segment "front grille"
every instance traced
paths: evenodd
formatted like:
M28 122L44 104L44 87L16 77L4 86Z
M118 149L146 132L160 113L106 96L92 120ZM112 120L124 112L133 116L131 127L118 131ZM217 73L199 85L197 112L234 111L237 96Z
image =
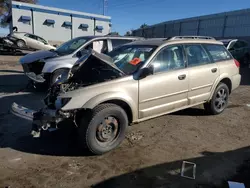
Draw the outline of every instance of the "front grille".
M45 63L43 62L32 62L34 63L22 64L24 72L34 72L36 75L41 74L43 68Z

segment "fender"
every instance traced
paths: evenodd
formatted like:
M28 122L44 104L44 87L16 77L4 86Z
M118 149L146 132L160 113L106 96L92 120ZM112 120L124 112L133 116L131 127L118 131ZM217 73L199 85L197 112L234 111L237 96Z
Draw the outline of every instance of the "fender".
M53 73L54 71L62 68L71 69L73 65L72 64L68 64L67 62L67 64L61 63L56 63L50 66L44 66L43 70L41 71L44 73Z
M137 109L137 107L136 105L130 97L130 96L127 95L121 92L108 92L96 96L92 98L85 103L82 108L92 109L98 105L106 101L115 100L120 100L128 104L132 112L132 120L134 120L138 119L138 112L137 112L133 109Z
M231 80L231 78L228 73L224 73L220 75L215 81L211 90L210 96L208 101L210 101L212 99L214 92L216 88L222 79L223 80L225 78L227 78Z

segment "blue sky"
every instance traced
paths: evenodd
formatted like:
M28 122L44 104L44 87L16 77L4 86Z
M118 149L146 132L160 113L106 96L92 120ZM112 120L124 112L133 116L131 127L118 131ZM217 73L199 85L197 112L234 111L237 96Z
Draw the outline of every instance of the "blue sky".
M250 0L183 0L118 0L108 0L108 4L107 15L112 17L112 30L123 34L130 29L134 29L138 28L141 24L145 23L150 25L164 21L183 18L222 12L241 9L250 8ZM92 13L102 14L103 8L102 9L103 0L39 0L39 4L46 6L50 6L59 8L68 9L87 12ZM0 28L0 33L2 31Z

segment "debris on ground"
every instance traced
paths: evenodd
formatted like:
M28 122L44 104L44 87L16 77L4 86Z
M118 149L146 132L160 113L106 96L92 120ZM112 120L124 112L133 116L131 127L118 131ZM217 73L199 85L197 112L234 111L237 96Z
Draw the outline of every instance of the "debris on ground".
M181 172L181 176L187 178L191 179L195 179L196 171L196 164L191 162L185 161L183 161L182 166Z
M144 137L142 133L138 132L132 132L128 134L127 134L126 138L131 142L135 142L140 140Z

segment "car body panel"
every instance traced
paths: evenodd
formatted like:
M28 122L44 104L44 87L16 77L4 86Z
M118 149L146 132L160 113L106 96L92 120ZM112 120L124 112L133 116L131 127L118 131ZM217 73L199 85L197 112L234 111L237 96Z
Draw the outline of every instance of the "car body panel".
M208 64L199 66L191 67L188 68L189 76L189 90L188 95L189 105L194 104L198 102L209 100L208 99L212 91L212 86L214 85L215 81L219 76L220 74L217 63L210 63ZM213 69L217 69L217 70L214 74L212 71Z
M85 108L88 109L92 109L97 105L106 101L113 100L121 100L125 102L131 107L133 114L133 118L136 119L138 118L137 103L138 105L138 80L134 80L132 76L122 78L90 86L81 88L74 91L69 92L61 94L59 97L62 98L71 98L71 100L61 109L65 111L69 110ZM121 87L118 86L120 85Z
M139 81L139 118L143 118L161 113L175 109L188 105L188 98L187 100L188 92L188 83L189 77L187 69L180 70L176 70L167 72L158 73L158 74L151 75ZM180 81L178 78L179 75L186 75L186 79Z

